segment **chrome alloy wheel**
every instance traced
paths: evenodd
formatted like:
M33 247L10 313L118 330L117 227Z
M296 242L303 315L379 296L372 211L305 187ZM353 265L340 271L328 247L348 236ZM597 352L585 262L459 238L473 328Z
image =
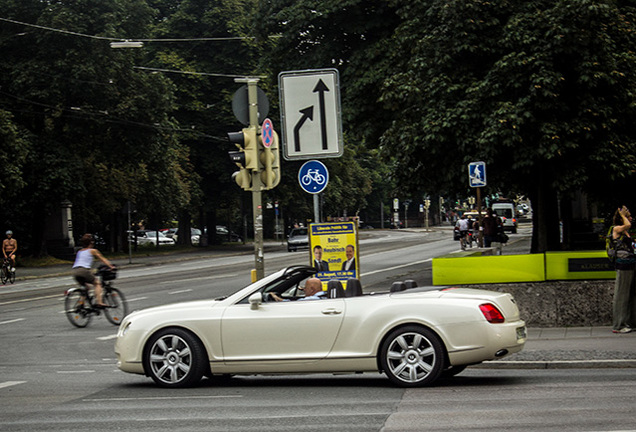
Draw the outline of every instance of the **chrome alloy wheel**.
M392 332L384 343L380 358L384 371L391 380L398 385L410 387L428 385L438 378L442 370L444 360L442 346L437 337L430 330L413 326L409 326Z
M187 375L191 368L193 359L190 347L184 339L174 334L169 334L159 338L152 346L150 353L150 364L152 371L152 375L164 383L172 385L177 384L183 380Z

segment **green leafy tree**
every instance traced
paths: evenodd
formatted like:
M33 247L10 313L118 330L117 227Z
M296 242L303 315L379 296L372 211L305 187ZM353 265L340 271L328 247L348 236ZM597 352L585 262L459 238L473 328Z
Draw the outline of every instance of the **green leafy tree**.
M397 73L387 79L383 100L395 112L393 124L383 136L384 148L397 159L400 182L414 188L424 185L436 188L466 184L466 163L480 159L488 163L488 183L497 188L508 187L531 197L534 213L533 252L559 248L557 198L565 199L578 190L584 190L596 195L617 189L617 183L631 178L635 160L634 94L636 75L634 49L634 17L632 7L619 7L616 2L587 0L514 2L505 1L394 1L403 22L396 30L394 40L396 47L391 66Z
M173 85L166 77L136 71L133 67L139 59L137 52L111 50L107 38L134 34L141 37L148 33L153 11L144 0L102 2L98 0L46 2L31 0L20 2L0 0L4 16L17 21L35 24L41 27L2 22L0 41L5 56L0 68L3 107L14 114L14 123L23 129L28 151L21 180L26 184L20 195L24 211L20 218L31 222L23 234L31 245L35 254L46 253L44 238L47 217L58 208L61 201L68 199L73 203L75 230L109 230L113 233L123 232L120 211L126 201L136 202L140 214L161 218L173 212L197 192L189 166L189 152L177 139L178 123L169 116L174 108Z
M345 155L341 158L325 160L330 172L330 183L324 194L324 210L326 215L341 216L345 213L350 216L357 214L371 204L367 198L378 192L384 193L391 188L387 187L389 177L375 175L389 165L376 153L368 150L378 146L379 139L389 119L383 106L377 102L380 96L384 78L384 63L388 60L386 43L399 21L391 5L384 0L328 0L324 1L306 0L269 0L258 3L260 8L256 20L259 37L267 47L262 60L275 78L280 71L328 68L337 68L340 74L343 124L345 131ZM285 163L284 170L296 177L298 170L297 163ZM380 202L384 199L375 195L373 206L379 209ZM302 196L294 196L293 203L304 203ZM297 189L297 178L286 179ZM312 214L311 205L301 207Z

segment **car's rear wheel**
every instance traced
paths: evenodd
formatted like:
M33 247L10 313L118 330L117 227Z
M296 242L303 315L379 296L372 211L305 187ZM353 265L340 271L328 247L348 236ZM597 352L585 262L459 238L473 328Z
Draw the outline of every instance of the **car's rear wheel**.
M200 381L206 370L207 357L204 349L199 340L188 331L178 328L168 328L155 333L148 342L144 358L144 367L147 374L160 386L174 388L189 387Z
M383 370L394 384L404 387L416 387L430 385L439 377L444 366L444 350L438 337L430 330L423 327L413 325L399 328L390 333L382 345L380 352L380 364Z

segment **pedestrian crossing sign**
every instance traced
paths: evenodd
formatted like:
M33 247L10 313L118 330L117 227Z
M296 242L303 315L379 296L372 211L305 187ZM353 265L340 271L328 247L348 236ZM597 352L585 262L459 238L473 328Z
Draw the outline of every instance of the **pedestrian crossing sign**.
M486 166L484 161L480 161L478 162L473 162L469 163L468 167L469 175L469 183L470 187L482 187L486 186Z

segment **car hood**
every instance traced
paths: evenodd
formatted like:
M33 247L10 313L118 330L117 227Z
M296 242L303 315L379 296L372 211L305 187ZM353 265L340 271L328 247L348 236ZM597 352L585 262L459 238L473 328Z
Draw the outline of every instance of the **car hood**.
M220 300L200 300L196 301L193 301L177 303L166 305L152 307L135 311L126 317L135 318L142 318L147 316L172 314L176 313L183 316L188 316L187 314L196 310L207 309L217 306L220 302Z

